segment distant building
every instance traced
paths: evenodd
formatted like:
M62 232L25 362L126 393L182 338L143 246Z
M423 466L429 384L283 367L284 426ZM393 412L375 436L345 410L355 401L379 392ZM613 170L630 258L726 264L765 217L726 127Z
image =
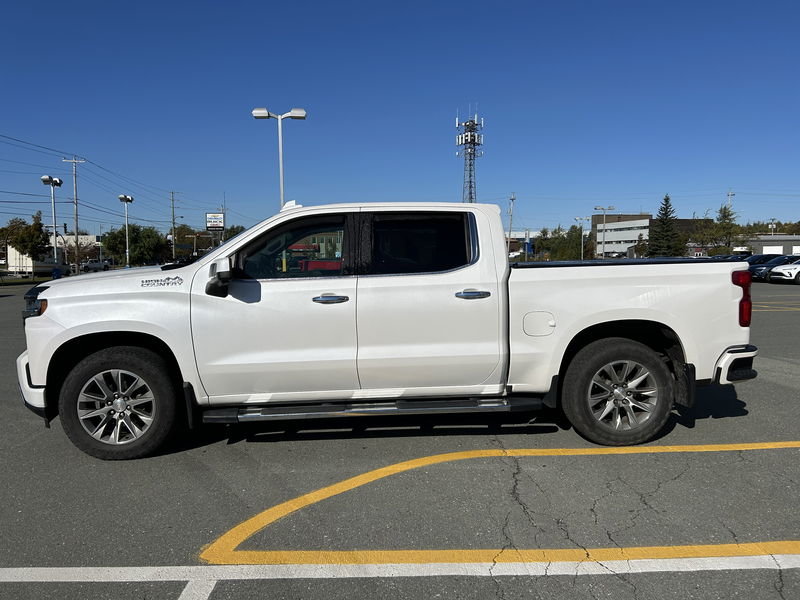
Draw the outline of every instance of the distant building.
M754 236L740 245L745 248L751 250L753 254L777 254L800 255L800 235L776 234L778 235L760 235ZM738 247L733 250L739 250Z
M633 257L633 248L639 240L640 235L646 243L649 239L649 234L656 221L649 212L639 214L609 214L605 216L606 222L604 227L602 214L592 215L592 226L594 231L597 251L597 256L613 257L622 256ZM711 219L675 219L674 224L676 232L690 237L697 225L704 221L710 223ZM701 247L695 251L687 249L687 253L701 255L705 252Z
M5 258L5 262L0 264L11 274L19 275L44 274L49 274L56 265L64 271L69 271L69 262L74 260L74 236L67 235L65 249L65 239L61 234L57 234L57 262L53 259L52 244L40 261L34 261L30 256L20 253L9 244L0 253L0 258ZM91 249L90 254L95 255L100 245L100 236L88 235L78 235L78 242L81 248L82 260L86 259L87 248Z
M604 223L604 216L600 214L592 215L592 228L594 233L596 248L597 257L627 256L629 249L636 245L640 234L646 242L649 238L649 231L652 215L647 213L639 214L606 214Z

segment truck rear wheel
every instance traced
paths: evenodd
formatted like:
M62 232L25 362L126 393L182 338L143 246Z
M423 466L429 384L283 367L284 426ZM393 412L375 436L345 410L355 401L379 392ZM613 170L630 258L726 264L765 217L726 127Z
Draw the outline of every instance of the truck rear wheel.
M73 444L86 453L105 460L119 460L139 458L151 454L163 446L176 426L176 388L167 373L165 362L156 354L143 348L119 346L102 350L90 355L77 364L66 378L59 397L60 418L64 429Z
M624 338L607 338L591 343L577 353L567 369L562 390L562 406L565 414L577 431L589 440L599 444L617 446L638 444L648 441L658 434L667 422L673 403L673 378L661 356L646 345Z

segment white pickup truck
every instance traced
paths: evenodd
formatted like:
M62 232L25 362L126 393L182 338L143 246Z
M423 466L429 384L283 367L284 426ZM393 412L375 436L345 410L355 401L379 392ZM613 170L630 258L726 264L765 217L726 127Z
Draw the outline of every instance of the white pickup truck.
M749 344L750 278L746 263L675 260L509 264L498 206L474 204L392 203L300 207L288 205L281 212L227 242L194 264L125 270L48 282L29 291L24 315L27 349L17 360L18 377L26 405L49 422L57 413L70 440L85 452L103 459L137 458L154 452L186 425L199 421L231 423L317 417L532 410L544 405L561 408L578 433L599 444L620 445L648 442L664 427L673 408L692 405L696 383L725 383L754 378L753 360L758 350Z

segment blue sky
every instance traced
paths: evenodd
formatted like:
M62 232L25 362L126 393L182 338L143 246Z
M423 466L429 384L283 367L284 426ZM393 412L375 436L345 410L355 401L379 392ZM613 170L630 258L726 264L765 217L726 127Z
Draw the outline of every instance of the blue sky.
M800 221L800 5L794 2L611 1L447 2L164 2L14 2L4 5L0 43L0 134L91 159L78 169L82 227L93 233L123 223L119 194L132 194L131 219L167 230L170 190L179 191L176 213L195 228L226 199L230 224L250 225L274 213L279 205L276 121L254 121L249 112L256 106L282 113L296 106L308 110L308 121L284 121L286 197L307 205L347 201L461 201L464 162L455 156L455 116L477 106L485 122L485 155L477 160L477 199L506 205L511 192L516 194L514 229L568 226L598 205L614 205L618 212L656 212L664 193L670 193L679 217L714 215L732 188L739 221ZM37 179L45 173L66 179L59 197L72 197L70 170L59 152L35 151L0 138L0 190L44 196L0 195L0 222L41 209L49 223L49 192ZM60 203L58 222L71 221L72 207Z

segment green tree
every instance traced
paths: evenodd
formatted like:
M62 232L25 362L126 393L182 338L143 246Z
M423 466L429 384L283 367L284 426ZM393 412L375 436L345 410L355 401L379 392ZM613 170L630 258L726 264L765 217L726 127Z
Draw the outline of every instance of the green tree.
M735 241L738 239L739 227L736 223L736 214L731 207L724 204L718 209L716 223L714 229L715 237L717 244L729 252L731 251Z
M656 218L654 222L649 235L648 250L648 256L684 256L686 252L685 245L678 233L676 225L677 218L668 193L662 201Z
M243 225L234 225L225 229L224 231L223 240L227 240L237 235L246 229Z
M702 217L694 220L690 236L691 241L700 247L709 251L715 244L715 226L714 222L708 215L708 210Z
M41 210L32 216L32 223L28 224L24 219L15 218L10 220L6 228L7 232L5 236L8 244L14 248L19 252L36 260L41 260L45 254L47 250L51 246L48 234L44 229L41 218Z
M638 258L644 257L648 255L648 251L649 249L647 240L645 240L642 233L638 234L637 242L633 247L634 249L635 257Z
M175 256L179 259L185 259L190 257L195 243L194 235L197 233L191 226L184 224L178 224L174 230Z
M576 225L571 226L569 230L565 230L559 225L553 232L550 260L576 260L580 259L580 251L581 237L580 228Z
M539 236L535 239L535 260L549 260L552 246L552 241L549 229L545 227L541 228Z
M144 265L164 262L171 257L171 250L164 235L152 227L143 227L137 224L129 225L130 265ZM117 230L113 230L104 236L104 240L106 252L115 258L119 264L125 264L126 238L124 227Z

